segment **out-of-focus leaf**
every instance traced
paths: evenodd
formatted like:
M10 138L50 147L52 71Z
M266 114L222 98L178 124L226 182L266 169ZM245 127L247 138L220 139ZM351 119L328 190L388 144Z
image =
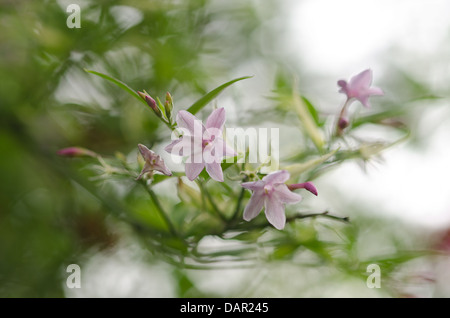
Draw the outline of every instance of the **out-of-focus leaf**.
M291 178L295 178L299 176L301 174L316 167L321 164L325 162L329 159L335 154L336 154L339 149L336 149L318 158L310 160L304 163L298 163L287 166L282 169L284 169L290 172L291 176Z
M385 275L395 270L398 266L402 265L407 262L420 257L430 255L433 253L430 251L407 251L403 252L399 252L395 254L384 257L380 257L374 258L361 262L361 268L364 269L363 274L367 266L371 264L375 264L379 265Z
M153 177L152 185L155 185L167 179L169 179L173 177L180 177L184 176L184 173L178 172L172 172L173 175L172 176L168 176L161 174L155 174Z
M296 112L302 124L305 131L308 136L313 142L319 151L322 151L324 145L324 141L322 133L314 119L313 116L309 110L307 105L304 100L300 97L296 91L294 85L293 98L293 105Z
M299 247L299 245L293 244L284 244L276 247L272 255L272 258L279 260L280 259L288 259L292 258L295 254L295 252Z
M162 114L164 118L168 120L167 114L166 113L165 108L161 101L160 101L159 97L156 96L156 99L157 105Z
M354 119L352 123L352 127L355 128L363 125L369 123L379 123L383 121L383 120L390 119L401 116L405 115L405 109L403 108L396 108L377 113L359 117L359 118Z
M301 97L302 101L303 101L312 117L314 121L318 127L322 127L324 123L324 121L321 121L318 114L317 110L315 107L306 97L302 96Z
M185 233L186 237L193 236L200 240L202 238L206 235L216 234L220 234L223 230L224 225L221 220L214 215L209 213L200 213L187 225L187 229Z
M200 192L189 186L184 183L181 178L178 178L177 189L177 193L180 200L186 203L199 207L202 205L202 200Z
M182 253L182 254L186 254L187 252L187 247L184 241L181 239L174 237L168 237L170 238L165 238L163 242L162 242L165 248L170 248Z
M178 290L177 289L178 297L184 298L187 297L197 297L202 296L201 292L196 288L194 283L191 280L182 270L176 269L175 268L174 274L176 278Z
M406 136L395 141L391 143L376 142L370 143L362 143L358 151L360 156L361 157L366 160L368 160L377 155L383 151L393 146L406 140L409 136L409 134L406 135Z
M245 76L243 77L237 78L223 84L209 92L198 100L187 109L187 111L193 114L195 114L208 104L211 101L215 98L226 88L236 82L253 77L251 76Z
M256 242L259 238L259 237L265 233L265 231L257 230L253 230L255 231L250 231L241 233L233 237L232 239L237 240L248 242Z

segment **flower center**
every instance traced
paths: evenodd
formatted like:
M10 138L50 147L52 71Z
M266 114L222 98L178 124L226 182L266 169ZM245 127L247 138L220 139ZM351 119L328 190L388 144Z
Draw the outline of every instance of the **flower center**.
M265 185L264 187L264 191L266 195L270 195L273 191L274 190L272 185Z
M209 145L209 144L215 140L215 136L214 135L212 136L208 139L204 139L202 142L202 147L204 148Z

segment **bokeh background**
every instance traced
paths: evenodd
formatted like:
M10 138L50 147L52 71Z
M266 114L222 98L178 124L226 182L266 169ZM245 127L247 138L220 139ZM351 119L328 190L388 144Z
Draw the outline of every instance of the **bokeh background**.
M404 251L449 250L450 232L450 130L449 111L450 83L450 2L443 0L359 1L355 0L251 1L190 0L186 1L53 1L1 0L0 9L0 297L186 297L195 296L246 297L449 297L449 259L444 255L426 256L409 260ZM253 267L224 264L218 268L199 270L181 268L169 264L148 250L128 224L122 221L116 203L130 198L124 185L122 198L109 189L120 187L120 180L93 180L83 160L61 158L56 155L58 149L74 145L82 146L110 156L120 151L135 161L137 144L155 145L170 137L151 112L111 83L84 72L85 68L110 74L138 90L145 89L156 97L171 92L179 109L185 108L207 91L231 79L246 75L255 76L231 87L217 99L216 103L227 108L227 122L237 126L272 125L270 114L283 118L282 110L273 109L272 92L289 88L289 79L296 76L302 94L308 96L324 118L338 113L344 97L337 93L337 79L347 79L368 67L374 71L374 83L385 91L385 97L374 99L372 111L352 106L360 113L392 108L399 111L399 117L411 130L408 140L389 149L375 162L348 161L316 180L320 196L307 204L313 212L329 210L352 219L353 246L361 259L387 254L383 264L396 268L377 290L367 288L364 279L356 278L331 263L308 267L308 254L303 255L305 266L283 259ZM66 288L66 267L74 262L82 267L82 289ZM68 29L66 7L72 3L81 6L81 29ZM396 139L397 135L371 127L356 133L369 140ZM283 147L296 147L296 142L289 139L291 124L286 122L281 133ZM206 250L232 243L210 236L202 244ZM126 202L144 216L147 212L144 203ZM170 201L172 188L169 184L158 191ZM304 233L309 234L309 222L304 222Z

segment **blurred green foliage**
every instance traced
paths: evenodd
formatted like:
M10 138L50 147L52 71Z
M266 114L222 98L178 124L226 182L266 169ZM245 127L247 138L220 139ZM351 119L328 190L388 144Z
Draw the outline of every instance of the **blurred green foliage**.
M345 274L364 276L366 264L373 262L389 264L389 270L421 253L400 253L414 244L395 246L386 256L361 259L358 253L358 235L377 222L371 219L348 224L320 216L290 223L284 232L268 231L262 214L252 223L237 225L237 231L221 238L244 242L241 249L204 254L194 248L190 250L191 264L184 259L190 246L167 234L167 228L143 187L127 176L116 174L108 180L96 177L104 172L94 159L66 159L55 156L58 149L74 145L85 147L109 156L107 160L112 166L121 166L124 154L133 153L138 142L150 146L170 138L170 133L149 110L116 86L83 71L88 68L111 75L137 90L146 90L153 96L163 96L170 90L178 109L185 109L214 87L245 74L241 71L252 61L261 61L272 78L260 80L264 85L273 80L275 108L261 106L259 115L242 114L238 119L262 120L261 113L275 121L298 125L298 119L287 110L285 101L292 97L292 75L299 66L289 64L277 48L267 44L276 43L276 25L270 22L283 10L276 1L265 1L263 9L258 3L236 1L224 2L204 0L174 1L109 1L81 2L81 29L68 29L66 25L68 3L61 1L3 1L0 5L0 188L0 297L64 297L65 267L72 263L81 263L86 254L111 248L121 239L117 228L126 223L139 241L152 252L160 251L167 262L180 265L173 273L178 283L178 296L204 296L182 268L203 268L216 263L225 255L234 260L256 260L297 262L298 251L310 250L316 256L309 265L335 266ZM180 181L177 187L181 200L191 201L191 206L167 204L163 195L161 204L171 211L172 222L195 244L205 235L222 234L225 226L213 216L215 203L231 217L237 208L229 198L241 196L244 202L251 196L248 192L239 193L225 184L207 184L216 202L195 193ZM407 111L403 108L388 109L393 103L389 100L382 112L367 115L356 120L354 127L398 117L404 132ZM302 96L301 103L317 127L324 127L325 121L311 99ZM290 158L291 163L317 159L317 148L305 146ZM427 89L413 82L412 92L404 98L433 98ZM360 149L340 153L329 166L350 158L361 158ZM263 236L274 253L267 254L259 239ZM382 224L377 233L390 233L391 228ZM210 214L195 215L199 208L205 208ZM236 100L243 92L233 91L229 94ZM311 170L306 177L314 177L322 171ZM305 145L312 144L305 137Z
M245 35L254 31L262 21L254 6L235 2L235 6L210 5L207 0L177 1L112 1L81 2L81 29L69 29L66 25L68 3L61 1L3 1L0 5L0 88L0 176L0 296L15 297L45 297L62 296L66 264L76 263L85 252L92 248L106 248L114 244L116 237L105 224L111 214L121 215L120 205L111 204L109 196L100 194L86 179L86 171L79 171L83 164L76 159L69 162L56 156L57 149L73 145L83 146L101 153L128 152L140 142L150 146L161 138L157 118L115 86L84 73L83 68L91 68L115 76L137 89L145 89L155 96L164 96L166 90L184 98L175 102L193 101L212 88L211 81L229 77L242 61L241 57L251 58L259 54ZM142 211L153 211L146 201L134 206L145 219L152 219ZM232 28L229 34L223 34L222 27Z

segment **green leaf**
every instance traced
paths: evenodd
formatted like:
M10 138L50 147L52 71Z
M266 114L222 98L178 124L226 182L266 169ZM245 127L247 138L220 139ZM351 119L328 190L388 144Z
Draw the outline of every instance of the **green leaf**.
M313 159L303 163L298 163L287 166L282 169L284 169L290 172L291 176L291 178L295 178L307 171L312 169L325 162L335 154L336 154L339 149L340 148L338 148L318 158Z
M253 76L246 76L238 78L237 78L223 84L209 92L205 95L199 99L186 110L192 114L196 114L199 111L211 101L215 98L226 88L236 82L239 81L250 78Z
M306 106L313 119L317 126L321 127L324 123L325 122L320 120L320 119L317 111L313 104L305 97L303 96L301 96L301 98Z
M388 255L383 257L375 257L360 263L360 269L366 270L367 266L371 264L378 264L382 268L384 273L388 274L395 270L399 266L414 259L421 257L429 256L434 254L434 251L420 250L416 251L399 251L395 254Z
M130 94L141 102L146 103L133 89L126 84L119 80L111 76L95 71L86 69L83 69L87 72L96 75L105 79L113 83Z
M314 119L313 116L308 108L307 104L304 99L300 97L300 95L296 91L296 89L294 85L293 94L293 105L296 112L300 120L303 125L304 130L308 136L313 142L318 150L319 150L321 153L325 142L323 138L322 131L320 130L318 125Z
M155 174L153 177L152 186L153 186L165 180L175 177L181 177L185 175L184 173L180 172L173 172L173 174L172 176L168 176L160 174Z
M168 120L164 105L162 103L159 98L159 97L156 96L156 99L157 105L162 114L164 118Z
M376 113L363 116L360 117L355 119L352 123L352 128L355 128L363 125L368 123L377 124L383 121L383 120L390 119L400 118L405 115L406 111L405 109L401 108L395 108L385 111Z

